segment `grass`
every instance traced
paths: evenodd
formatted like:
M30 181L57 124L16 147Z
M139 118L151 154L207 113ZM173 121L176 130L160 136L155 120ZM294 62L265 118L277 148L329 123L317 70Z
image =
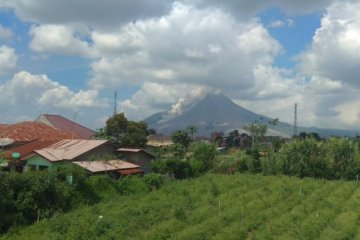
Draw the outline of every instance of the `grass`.
M108 201L92 206L85 206L69 213L51 218L21 229L14 229L0 239L123 239L360 239L360 183L354 182L316 180L282 176L268 176L244 174L226 175L208 174L199 178L168 183L160 189L147 194L136 194L128 196L113 196Z

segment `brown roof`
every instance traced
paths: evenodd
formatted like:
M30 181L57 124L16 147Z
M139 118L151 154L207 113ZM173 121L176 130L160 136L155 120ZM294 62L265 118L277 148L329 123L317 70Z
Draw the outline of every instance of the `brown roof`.
M25 157L34 151L37 150L47 147L58 141L56 140L49 141L39 140L33 140L35 141L28 142L22 145L11 148L5 152L5 157L10 158L12 153L16 152L20 153L20 160L23 160L24 158Z
M4 124L0 124L0 131L1 131L9 125Z
M91 172L101 172L118 170L129 169L134 169L139 168L139 166L131 163L119 160L109 160L107 161L78 161L72 162L75 164Z
M153 157L156 157L153 154L143 149L139 148L120 148L116 150L123 153L127 153L129 152L134 153L143 152Z
M41 122L56 128L67 131L72 132L73 132L83 139L88 139L95 135L95 131L92 130L79 124L64 117L59 115L43 114L37 118L36 122Z
M137 168L132 168L134 169L129 169L119 170L118 172L122 174L122 175L126 175L140 173L144 173L144 170Z
M75 139L66 139L51 145L51 146L39 150L35 150L35 152L50 161L56 161L71 160L81 155L102 145L109 141L105 140L95 140Z
M8 125L0 131L0 138L10 138L16 141L32 141L37 139L40 140L48 140L46 141L55 140L59 140L75 138L80 138L76 134L51 127L42 123L34 122L20 122L20 123Z

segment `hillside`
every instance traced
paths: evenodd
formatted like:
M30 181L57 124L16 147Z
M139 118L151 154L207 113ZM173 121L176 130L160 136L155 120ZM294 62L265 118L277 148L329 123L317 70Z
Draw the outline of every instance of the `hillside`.
M359 227L360 209L359 203L360 193L360 187L357 182L331 181L307 179L299 179L294 177L250 175L245 174L225 175L209 174L196 179L172 182L165 185L160 189L147 194L118 197L110 201L82 208L53 218L49 220L44 220L32 226L17 230L4 236L0 239L89 239L240 239L360 239L360 233Z
M197 127L197 135L210 136L211 132L217 131L228 132L237 129L244 132L243 128L251 123L258 121L268 124L269 117L255 113L236 104L232 100L221 94L208 94L203 99L195 101L180 112L174 115L171 110L160 112L153 115L144 120L148 125L149 127L154 129L158 132L164 134L170 134L176 130L183 129L190 125ZM317 132L321 137L336 136L355 136L360 134L360 131L350 130L313 128L299 127L298 132ZM268 125L268 135L288 137L291 137L293 133L293 126L287 123L281 122L281 118L276 126Z

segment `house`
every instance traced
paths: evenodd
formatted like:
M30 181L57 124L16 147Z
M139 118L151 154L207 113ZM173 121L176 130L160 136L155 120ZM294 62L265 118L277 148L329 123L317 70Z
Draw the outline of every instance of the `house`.
M27 156L33 152L33 151L42 149L51 145L59 141L55 140L41 140L37 139L35 140L16 145L7 149L3 154L3 158L7 160L6 163L5 170L9 171L8 163L12 164L17 172L23 172L23 168L26 162L23 157ZM15 159L13 157L14 154L18 154L19 158Z
M100 160L105 156L113 156L115 153L113 146L109 144L108 140L95 140L73 139L67 139L58 142L40 150L36 150L32 153L24 157L24 160L26 160L24 171L33 170L41 170L50 169L67 168L73 165L70 163L77 161L85 161Z
M90 174L107 174L111 175L116 179L120 177L129 175L138 174L143 174L144 172L139 166L131 163L119 160L110 160L106 161L76 161L72 163L82 168L87 170Z
M96 132L88 128L68 119L64 117L59 115L43 114L42 114L34 121L37 122L42 123L55 128L74 133L82 139L89 139L94 136Z
M154 134L156 135L152 135L148 136L147 143L148 146L156 147L167 146L172 145L173 143L171 136L159 134Z
M155 160L155 156L147 151L143 149L137 148L121 148L117 150L122 156L123 156L126 161L139 165L144 172L147 173L151 172L151 165L154 160Z

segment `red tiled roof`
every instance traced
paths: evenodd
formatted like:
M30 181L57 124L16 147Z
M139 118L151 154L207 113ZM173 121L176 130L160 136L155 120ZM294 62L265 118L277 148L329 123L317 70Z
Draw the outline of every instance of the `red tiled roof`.
M39 117L36 121L43 122L40 120L42 116L43 117L47 120L50 125L54 127L59 129L76 133L80 138L84 139L88 139L95 135L95 131L94 131L79 124L66 118L59 115L43 114L43 115ZM47 124L46 122L43 123Z
M4 129L0 130L0 138L10 138L16 141L32 141L37 139L40 140L58 140L78 138L80 137L73 133L54 128L45 124L36 122L22 122L20 123L14 124L6 126Z
M29 142L19 146L14 147L6 151L5 156L6 158L10 158L12 153L16 152L20 153L21 160L32 152L49 146L58 141L56 140L49 141L39 140L36 140Z

